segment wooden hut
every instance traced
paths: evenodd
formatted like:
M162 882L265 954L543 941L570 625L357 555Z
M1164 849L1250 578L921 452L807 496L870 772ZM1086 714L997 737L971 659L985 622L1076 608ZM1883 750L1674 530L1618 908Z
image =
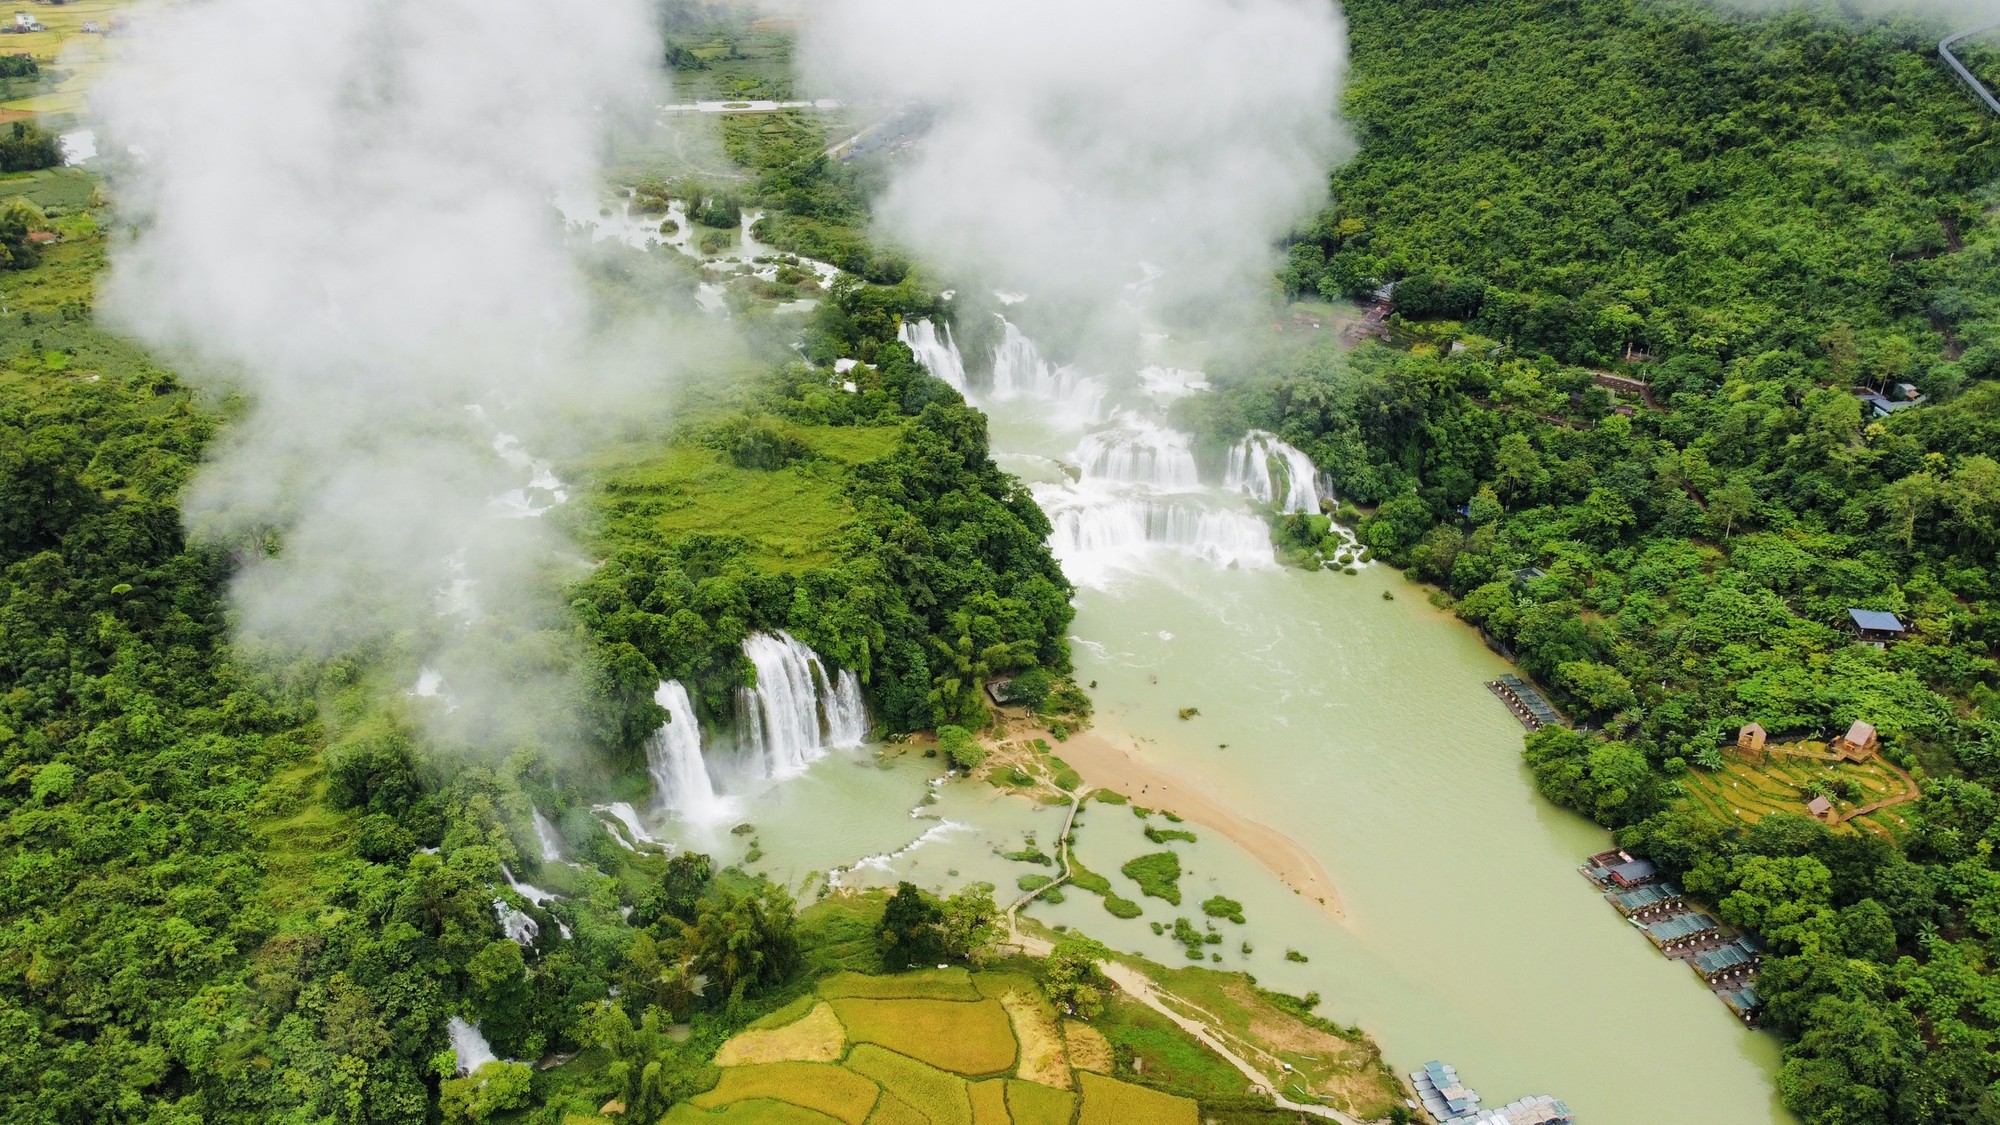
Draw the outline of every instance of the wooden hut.
M1752 722L1742 726L1735 746L1747 756L1761 760L1765 755L1765 749L1768 737L1766 730L1758 723Z
M1832 803L1825 796L1816 796L1807 804L1807 810L1814 818L1830 823L1836 819Z
M1879 748L1879 738L1875 727L1864 721L1856 720L1844 735L1835 738L1829 746L1829 751L1843 760L1859 762L1874 754Z

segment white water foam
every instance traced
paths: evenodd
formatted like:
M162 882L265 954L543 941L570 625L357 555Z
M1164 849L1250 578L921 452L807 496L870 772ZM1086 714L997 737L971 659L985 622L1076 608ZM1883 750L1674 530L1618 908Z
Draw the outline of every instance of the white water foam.
M740 746L763 778L795 777L829 749L859 746L866 739L867 719L856 674L845 669L831 675L818 655L783 630L773 633L755 633L742 646L756 673L756 686L737 690L737 735Z
M1086 434L1071 456L1085 480L1105 480L1144 485L1155 491L1189 491L1201 488L1190 435L1167 428L1130 412L1124 412L1115 427Z
M967 379L963 359L947 325L941 329L928 319L920 319L913 322L907 320L899 327L898 338L911 349L917 361L933 375L963 393L968 389Z
M1230 449L1225 487L1238 491L1260 503L1276 505L1282 513L1319 512L1321 492L1319 474L1310 457L1268 431L1252 430Z
M554 825L537 809L532 814L533 822L537 835L542 857L544 863L562 862L563 858L560 846L560 837Z
M647 742L647 758L658 804L684 819L699 824L714 824L733 814L735 803L718 795L704 757L701 731L690 696L678 681L662 681L656 691L654 701L668 712L669 718Z
M615 841L630 851L639 852L649 847L664 850L666 846L643 827L636 809L627 802L612 802L593 806L593 810L609 818L603 821Z
M995 400L1032 399L1060 408L1051 420L1070 425L1088 425L1099 420L1107 390L1103 384L1067 366L1055 366L1042 356L1035 343L1003 316L1004 336L993 355L992 396Z
M539 926L533 918L509 904L504 899L496 897L492 901L504 935L510 940L521 946L531 946L539 935Z
M1050 548L1071 580L1083 586L1101 586L1119 572L1143 567L1164 553L1203 559L1219 566L1268 567L1276 565L1268 526L1251 512L1216 504L1203 495L1164 495L1087 480L1071 486L1034 486L1033 494L1051 521Z
M464 1075L476 1073L484 1064L500 1061L477 1026L456 1015L448 1019L447 1030L449 1040L457 1061L457 1074Z

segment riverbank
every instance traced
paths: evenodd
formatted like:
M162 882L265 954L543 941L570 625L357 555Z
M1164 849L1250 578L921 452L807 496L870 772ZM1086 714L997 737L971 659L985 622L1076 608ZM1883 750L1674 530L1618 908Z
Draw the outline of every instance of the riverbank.
M1235 843L1298 895L1311 902L1334 921L1347 922L1332 876L1303 845L1222 799L1210 786L1140 752L1144 738L1098 725L1069 735L1059 743L1043 725L1017 718L1008 723L1004 738L1014 741L1044 740L1090 787L1120 793L1138 805L1170 812L1187 822L1209 830Z

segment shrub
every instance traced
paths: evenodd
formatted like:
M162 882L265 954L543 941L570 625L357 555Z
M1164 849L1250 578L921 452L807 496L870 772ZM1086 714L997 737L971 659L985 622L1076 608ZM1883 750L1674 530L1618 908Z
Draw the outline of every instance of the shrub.
M1139 885L1143 894L1160 898L1174 905L1180 905L1181 896L1177 883L1182 871L1179 856L1170 851L1144 855L1129 861L1121 867L1121 872Z
M1288 961L1299 963L1306 963L1310 960L1306 955L1294 949L1287 948L1284 958Z
M1238 924L1245 922L1241 903L1217 894L1201 903L1203 911L1208 917L1226 918Z
M1149 826L1144 831L1149 841L1158 844L1164 844L1177 840L1193 843L1197 840L1196 834L1191 831L1180 829L1161 829Z
M944 725L936 728L939 747L956 767L969 771L976 768L986 760L988 754L969 731L962 727L951 725Z
M1115 894L1106 894L1103 899L1105 909L1114 916L1123 919L1138 918L1143 912L1141 907L1131 900L1123 898Z

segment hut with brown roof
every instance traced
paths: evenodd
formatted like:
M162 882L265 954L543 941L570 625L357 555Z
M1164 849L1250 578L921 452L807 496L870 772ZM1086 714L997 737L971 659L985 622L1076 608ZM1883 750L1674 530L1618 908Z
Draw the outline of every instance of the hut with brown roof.
M1823 821L1831 822L1834 818L1834 807L1828 798L1824 796L1816 796L1807 804L1807 811L1814 817Z
M1747 756L1759 759L1763 758L1768 737L1766 730L1758 723L1752 722L1745 725L1740 729L1736 745Z
M1874 754L1879 748L1879 738L1875 727L1864 721L1856 720L1844 735L1836 738L1829 745L1829 751L1843 760L1859 762Z

